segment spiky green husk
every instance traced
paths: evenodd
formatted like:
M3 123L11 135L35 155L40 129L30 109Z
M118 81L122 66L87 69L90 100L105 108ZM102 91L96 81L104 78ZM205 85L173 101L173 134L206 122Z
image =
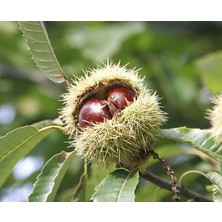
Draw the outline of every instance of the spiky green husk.
M152 93L143 86L143 80L138 77L137 71L133 70L129 70L119 65L108 64L107 66L93 70L87 73L85 77L75 82L75 84L70 88L68 93L64 96L65 106L61 112L69 134L70 134L73 139L71 144L75 149L78 155L82 156L95 163L98 165L104 165L108 166L113 163L129 168L133 168L139 165L150 156L149 152L157 138L160 127L166 120L166 114L160 109L159 100L155 93ZM101 82L103 85L107 85L119 83L126 85L136 92L137 98L123 110L114 115L112 119L101 123L97 123L90 127L83 129L79 129L76 117L78 111L78 107L85 95L90 94L91 91L100 86Z
M212 126L211 131L216 140L221 141L222 141L222 92L221 94L212 99L212 104L213 102L214 106L211 110L208 110L208 118L210 121Z
M77 135L73 142L73 146L75 147L78 154L100 165L108 165L114 162L119 165L129 168L136 167L146 159L149 155L149 150L152 149L153 144L156 140L160 125L166 120L164 113L159 109L158 100L155 94L151 94L145 89L139 96L136 101L123 110L119 115L114 116L112 119L100 124L95 124L94 127L89 127L80 134Z
M98 67L97 69L93 69L86 72L84 77L79 79L75 80L68 90L68 92L63 97L64 105L65 105L61 111L61 115L67 127L69 134L73 134L78 127L77 120L76 122L77 116L78 108L85 97L87 95L102 85L106 86L120 83L126 85L135 90L136 93L138 93L144 88L143 84L142 79L138 77L138 72L135 70L130 70L125 67L121 67L119 64L115 65L109 63L104 67Z

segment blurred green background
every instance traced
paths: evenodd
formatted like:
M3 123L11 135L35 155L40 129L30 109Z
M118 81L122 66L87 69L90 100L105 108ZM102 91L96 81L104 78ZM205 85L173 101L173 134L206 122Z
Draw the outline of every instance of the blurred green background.
M211 107L210 98L212 94L205 85L205 78L196 65L196 61L205 55L222 49L222 22L45 22L49 37L59 62L69 79L74 75L81 76L86 69L93 68L106 62L108 57L116 63L120 61L122 65L128 64L128 68L141 68L140 75L144 77L148 87L156 91L161 98L161 102L164 111L168 113L169 120L164 128L184 126L195 128L210 128L209 122L205 117L207 109ZM61 84L56 84L48 80L37 68L31 59L24 40L16 22L0 22L0 137L17 127L48 119L54 119L58 117L58 112L62 104L60 95L66 92L65 86ZM36 147L28 156L17 164L11 176L0 191L0 201L26 201L36 177L39 173L40 169L51 156L68 148L67 137L59 132L55 132ZM218 169L217 163L190 147L170 141L159 141L156 145L156 149L159 154L167 159L168 163L172 166L178 178L186 171L195 169L205 171ZM58 193L56 201L68 201L76 186L83 169L82 160L77 157L65 176ZM154 201L156 186L142 179L136 191L136 201ZM193 174L185 178L185 186L207 196L207 187L210 183L203 177ZM88 198L92 194L95 187L106 175L110 169L101 169L93 168L89 181ZM157 161L151 160L148 169L163 178L170 180ZM169 191L159 190L156 194L156 201L170 201L172 195ZM222 85L221 78L214 80L215 84ZM186 201L186 197L181 200Z

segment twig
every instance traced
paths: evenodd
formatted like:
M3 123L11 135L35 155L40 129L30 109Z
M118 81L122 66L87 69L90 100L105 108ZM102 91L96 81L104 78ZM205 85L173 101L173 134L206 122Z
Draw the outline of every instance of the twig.
M174 201L178 201L180 200L179 193L180 195L180 191L177 189L176 185L177 183L177 179L175 175L174 176L174 171L172 169L166 162L164 158L160 158L158 154L153 150L150 151L150 152L154 159L158 159L162 165L163 168L167 170L167 174L170 175L171 179L170 183L171 185L171 189L174 194L173 198L171 199Z
M172 185L168 182L152 173L148 171L143 172L145 173L140 172L140 176L145 179L164 189L171 191ZM180 192L180 194L186 197L191 198L196 201L201 202L213 202L213 201L209 199L204 197L197 193L188 189L177 185L176 187Z

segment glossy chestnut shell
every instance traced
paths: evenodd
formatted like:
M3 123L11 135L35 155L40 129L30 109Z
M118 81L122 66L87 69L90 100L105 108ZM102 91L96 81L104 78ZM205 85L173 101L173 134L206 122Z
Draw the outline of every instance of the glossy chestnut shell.
M92 126L94 124L92 123L97 123L105 121L107 119L111 119L115 113L124 109L129 103L133 101L135 97L135 93L131 90L128 89L124 87L119 86L107 90L105 94L105 98L103 99L99 98L100 96L95 94L90 98L84 102L80 109L78 116L78 120L79 126L83 128L88 126Z

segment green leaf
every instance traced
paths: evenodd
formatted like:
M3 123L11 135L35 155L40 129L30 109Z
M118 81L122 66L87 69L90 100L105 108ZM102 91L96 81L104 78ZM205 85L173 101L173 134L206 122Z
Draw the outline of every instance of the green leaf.
M88 175L86 186L86 201L90 201L91 199L91 198L95 192L95 188L100 184L103 179L107 177L107 176L111 171L111 170L104 167L103 168L99 168L91 167L90 170L89 177Z
M203 77L204 82L210 91L216 94L217 94L222 91L222 83L221 85L222 80L222 76L221 72L222 68L222 53L220 50L219 52L213 53L208 54L202 57L196 61L197 68L199 69Z
M57 59L48 37L48 35L43 23L44 22L37 21L33 22L29 21L31 22L18 22L20 27L20 29L23 33L23 37L24 37L29 48L27 49L31 52L32 58L37 65L37 66L48 78L54 82L59 83L66 81L66 78L64 73Z
M218 186L220 192L222 193L222 177L219 173L215 172L208 172L206 175L210 181L214 184Z
M215 172L208 172L205 176L214 184L212 185L207 187L207 188L211 188L210 189L213 194L213 198L215 202L221 202L222 200L222 177L219 173Z
M222 162L222 143L216 142L213 138L212 134L207 130L196 129L192 129L184 127L179 127L181 128L163 129L162 129L160 134L162 138L167 138L178 141L186 143L195 148L212 157L220 162Z
M54 155L51 159L50 158L42 169L41 172L37 178L37 180L34 185L33 191L29 197L29 202L50 202L54 200L57 191L62 180L64 176L75 156L75 155L74 151L69 153L64 151L61 152L61 153Z
M43 128L39 128L39 129L34 126L29 125L27 126L21 127L14 130L2 137L0 137L0 188L10 175L12 171L13 168L18 161L29 153L34 147L54 130L53 126L48 126ZM50 124L50 120L48 123ZM44 125L46 126L46 122Z
M139 175L137 170L128 171L124 169L118 169L111 173L96 187L96 191L93 195L91 199L95 202L133 202L135 198L135 196L134 192L139 181Z
M75 192L73 196L74 197L73 200L75 201L82 202L86 201L86 190L88 177L88 173L90 170L91 169L89 164L88 163L88 162L85 158L84 161L84 171L80 178L79 182L76 188Z
M38 122L31 125L33 126L39 130L46 127L50 126L51 127L55 125L56 124L52 121L54 120L45 120Z
M72 197L73 201L80 202L85 202L86 198L86 188L87 174L84 172L81 176L78 184L75 190L74 195L72 195Z

